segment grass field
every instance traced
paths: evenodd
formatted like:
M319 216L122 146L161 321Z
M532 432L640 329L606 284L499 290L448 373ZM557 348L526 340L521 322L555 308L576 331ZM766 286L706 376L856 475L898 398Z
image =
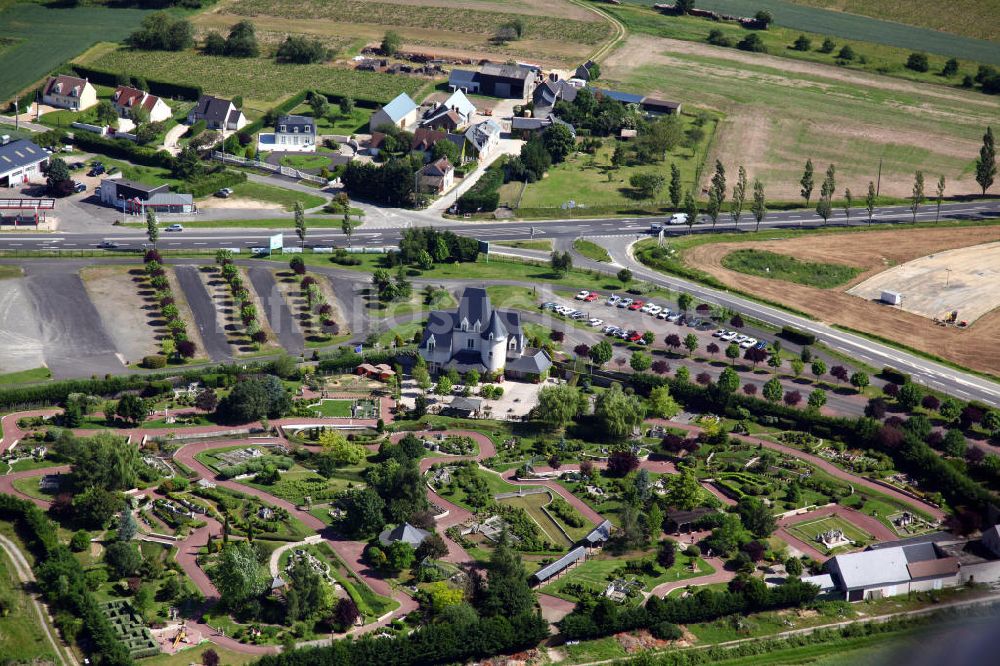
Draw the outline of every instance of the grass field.
M254 117L282 100L304 89L315 89L327 94L368 98L385 103L403 91L414 95L426 82L416 77L357 71L327 64L279 64L270 58L229 58L203 55L193 50L180 52L150 51L134 51L102 43L81 56L79 62L100 69L182 84L202 86L206 93L225 97L244 96L244 111Z
M11 603L4 614L0 614L0 654L9 663L36 663L40 661L58 661L53 654L51 645L45 636L43 629L39 624L38 617L29 596L24 590L5 551L0 549L0 597Z
M719 158L731 175L743 164L751 177L762 180L768 200L801 201L799 181L805 161L812 158L820 181L828 163L837 166L837 196L849 186L858 198L877 177L881 163L881 195L903 197L911 194L914 170L923 169L935 181L937 173L947 176L949 195L979 192L972 169L985 129L1000 113L1000 100L980 93L923 85L817 65L697 43L634 35L603 64L607 84L725 113L709 155L708 164ZM704 186L711 174L703 172L700 185Z
M41 367L12 373L0 374L0 385L7 385L40 382L51 378L51 372L46 367Z
M493 241L492 244L507 247L522 249L538 250L548 252L552 251L552 240L542 239L540 240L497 241Z
M254 182L247 181L233 186L233 197L250 199L279 204L287 211L292 211L296 201L300 201L305 209L321 206L327 201L322 197L301 192Z
M887 45L903 51L922 51L1000 65L1000 51L986 39L996 40L1000 32L995 18L1000 7L995 0L960 0L949 5L948 11L942 11L932 3L906 2L871 2L864 0L754 0L753 4L742 0L698 0L697 7L734 15L751 16L758 10L768 10L773 14L775 27ZM851 13L839 12L808 5L828 4L852 4ZM630 4L652 6L656 0L627 0ZM927 28L942 28L950 23L953 34ZM718 24L702 19L694 19L713 27ZM928 26L906 25L907 21ZM860 7L866 7L865 11L856 11ZM934 24L927 20L934 16Z
M704 139L692 148L679 147L663 161L649 165L626 165L618 169L611 168L611 159L616 143L613 139L603 139L603 146L593 155L574 153L563 162L550 168L543 179L527 185L519 204L519 212L523 209L556 209L571 200L591 208L601 208L646 205L654 202L638 199L628 181L633 174L650 172L667 173L672 162L680 168L685 189L691 188L703 165L717 125L717 119L708 115L703 126ZM681 116L683 127L687 129L696 123L696 118L686 114ZM667 192L665 187L654 200L666 201Z
M373 110L359 107L355 107L349 115L343 115L336 105L332 105L330 113L316 121L317 133L322 134L339 134L348 135L365 132L368 128L368 122ZM292 114L313 117L312 108L307 104L302 104L292 110Z
M54 68L78 55L98 40L120 40L131 32L148 12L136 9L83 6L73 8L31 3L8 6L5 10L0 5L0 33L3 37L19 40L6 48L0 48L0 101L6 100L41 78Z
M611 258L608 252L601 246L593 242L582 239L577 239L572 243L575 250L586 257L599 262L610 262Z
M301 170L317 170L330 166L330 158L334 154L326 151L319 151L315 153L289 154L282 156L281 161L282 165Z
M351 409L354 401L343 399L323 399L316 405L310 406L321 416L337 418L347 418L351 417L352 413Z
M611 24L595 13L568 0L519 0L512 2L477 0L414 2L410 0L310 0L300 3L289 0L232 0L197 17L195 23L201 29L227 28L240 19L252 17L262 35L296 33L313 35L337 49L339 56L352 56L367 44L378 43L385 31L394 30L402 36L403 48L452 55L462 54L504 60L509 58L540 60L576 65L593 51L595 46L611 36L613 31ZM519 18L524 28L523 37L503 44L491 40L499 28Z
M535 494L498 500L499 503L524 509L527 513L538 525L548 540L558 548L568 548L572 545L572 541L564 536L554 519L542 510L542 507L550 503L552 498L546 493Z
M817 520L800 523L786 528L788 532L822 552L829 553L850 549L855 549L868 543L873 540L872 536L849 522L837 516L829 516ZM816 540L816 536L831 530L841 530L847 539L855 543L851 546L839 547L831 550Z
M626 559L620 559L598 557L587 560L557 580L544 586L541 591L564 599L575 600L575 597L565 592L564 588L570 584L577 583L593 589L603 591L608 584L610 575L625 564ZM647 591L660 584L710 574L715 570L700 558L695 559L696 571L691 570L692 558L682 554L678 554L674 565L668 570L659 569L660 573L656 576L643 575L639 577L642 581Z
M797 283L824 289L836 287L845 284L862 272L859 268L838 264L801 261L791 256L763 250L744 249L731 252L723 258L722 265L731 270L767 278Z

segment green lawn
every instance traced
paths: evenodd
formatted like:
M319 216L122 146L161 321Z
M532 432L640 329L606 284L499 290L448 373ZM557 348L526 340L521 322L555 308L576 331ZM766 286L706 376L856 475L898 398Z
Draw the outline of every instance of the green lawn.
M281 472L279 480L275 484L267 485L254 482L253 478L238 480L241 484L264 491L274 496L300 505L304 504L304 497L309 496L316 502L323 501L337 491L345 489L352 481L337 478L325 479L314 471L294 464L290 470ZM359 476L354 482L361 481Z
M660 173L669 172L669 164L676 164L680 169L685 190L692 188L705 160L717 123L716 116L705 114L703 128L704 136L700 142L691 148L679 147L663 161L647 165L626 165L616 169L610 165L616 142L613 138L603 138L601 148L593 155L582 153L571 154L564 162L551 167L544 178L527 186L521 199L517 214L530 215L538 209L555 209L564 212L560 207L571 199L586 209L608 210L657 207L667 200L666 187L652 200L638 199L628 182L633 174L653 172ZM685 130L696 124L696 117L684 114L680 117Z
M551 252L553 248L551 240L545 239L537 240L496 241L492 241L490 245L496 245L514 248Z
M833 288L845 284L861 273L861 269L842 264L822 263L802 261L790 256L764 250L750 249L740 249L729 253L722 260L722 265L728 269L756 276L796 283L823 289Z
M354 401L346 399L324 399L317 404L309 406L320 415L325 417L348 418L352 416L352 408Z
M347 568L327 542L323 542L314 547L314 552L317 552L331 563L331 568L334 576L355 602L362 613L370 619L377 618L399 607L399 603L394 600L377 594L366 584L351 572Z
M284 166L306 171L311 170L318 170L330 166L330 159L334 153L322 150L312 153L307 153L287 154L281 157L280 163Z
M290 212L294 210L295 201L300 201L305 209L314 208L325 204L326 199L319 196L265 184L247 181L233 187L233 197L250 199L279 204L283 206L285 210Z
M617 558L600 556L587 560L557 580L542 587L541 592L573 601L577 598L565 591L566 586L575 583L597 590L604 591L613 572L624 566L629 558L623 557ZM678 553L674 566L667 570L658 567L659 572L656 576L640 575L646 592L663 583L703 576L713 573L714 569L701 558L694 559L696 570L691 570L692 558Z
M417 333L423 330L425 323L421 321L414 321L391 328L380 335L379 340L379 344L384 347L389 347L398 335L404 342L409 343Z
M821 551L826 553L843 550L853 550L874 540L871 535L847 521L836 516L828 516L817 520L800 523L787 528L791 534ZM830 530L842 530L846 537L855 543L851 546L829 549L815 539L816 536Z
M598 262L610 262L611 258L608 252L601 246L594 242L582 239L576 239L573 244L575 250L584 256Z
M17 479L13 481L13 487L20 492L30 497L45 500L51 500L53 496L42 491L39 486L41 480L43 475L33 476Z
M4 2L0 4L0 22L3 37L17 39L17 43L8 43L7 48L0 49L0 100L6 100L43 77L61 64L75 57L96 41L103 39L112 41L123 39L137 27L148 11L130 8L87 6L70 6L34 2L19 4Z
M558 548L567 549L572 545L573 541L564 536L555 520L542 510L542 507L547 505L552 501L548 493L539 493L506 499L496 500L500 503L521 508L534 520L550 542Z
M41 367L32 369L0 375L0 385L7 385L31 383L44 381L51 378L51 372L46 367Z
M367 132L369 119L373 110L359 107L355 107L349 115L343 115L336 103L331 105L329 114L316 121L317 130L319 134L329 134L350 135ZM312 108L307 104L303 104L296 107L290 112L293 114L313 117Z
M13 566L4 550L0 549L0 597L11 605L0 616L0 652L6 660L12 663L32 663L40 660L44 661L59 662L61 655L55 655L39 621L34 605L18 579Z
M219 666L243 666L255 661L260 657L253 654L238 653L214 644L207 643L183 650L172 655L162 653L156 656L144 659L140 662L145 666L187 666L200 660L200 655L208 649L212 649L220 658Z

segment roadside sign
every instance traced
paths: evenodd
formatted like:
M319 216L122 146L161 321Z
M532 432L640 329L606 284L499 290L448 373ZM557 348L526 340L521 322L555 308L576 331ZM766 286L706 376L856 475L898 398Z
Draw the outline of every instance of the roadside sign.
M271 251L283 249L283 233L279 233L269 237L269 248Z
M489 241L478 240L479 248L479 252L486 254L490 253L489 252Z

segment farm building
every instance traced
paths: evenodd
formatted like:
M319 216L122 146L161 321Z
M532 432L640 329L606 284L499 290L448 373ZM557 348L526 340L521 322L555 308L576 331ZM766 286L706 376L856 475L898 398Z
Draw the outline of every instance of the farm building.
M87 79L65 75L59 75L49 79L43 89L42 102L49 106L77 111L81 111L96 105L98 101L96 89Z
M188 124L194 124L200 121L204 121L208 129L217 130L240 130L249 122L241 110L237 109L232 101L206 95L202 95L195 106L189 113L187 117Z
M393 126L404 129L416 123L418 106L406 93L401 93L389 103L374 112L370 119L369 126L371 130L386 126Z
M586 548L583 546L578 546L562 557L532 574L531 579L532 584L539 585L555 579L570 568L586 559Z
M473 93L502 98L517 99L527 101L531 96L537 81L537 71L519 64L506 64L488 63L483 65L475 72L457 69L452 71L449 77L449 88L454 91L460 90L466 93Z
M32 142L22 138L0 147L0 187L13 187L28 182L33 176L41 174L41 169L45 166L50 154Z
M133 118L136 109L143 109L148 115L149 122L160 122L171 118L171 109L161 98L138 89L127 86L118 86L112 96L112 103L117 113L120 118Z

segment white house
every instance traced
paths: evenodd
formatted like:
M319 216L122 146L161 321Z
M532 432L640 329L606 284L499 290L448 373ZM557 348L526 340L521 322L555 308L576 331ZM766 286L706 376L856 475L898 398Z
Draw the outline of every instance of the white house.
M527 347L526 338L521 326L520 315L517 311L494 310L485 289L469 287L464 290L458 309L431 311L418 350L432 373L453 368L463 373L474 369L480 372L503 372L514 377L539 378L550 368L551 361L544 351Z
M119 117L124 118L132 118L135 109L141 108L146 111L150 122L161 122L171 118L171 109L162 99L141 90L127 86L118 86L112 96L112 102Z
M404 129L416 123L418 106L406 93L402 93L393 100L373 113L370 119L369 128L373 131L382 126L389 125Z
M448 131L453 131L468 124L476 112L476 108L466 96L462 90L455 90L445 101L436 105L425 113L420 124L424 127Z
M231 101L207 95L202 95L193 109L189 113L186 121L190 124L194 124L200 121L204 121L208 129L238 131L248 124L248 120L241 110L236 108L235 104Z
M418 171L418 178L421 191L436 194L440 194L448 190L453 186L455 170L453 165L451 165L447 158L443 157L440 159L429 163Z
M499 146L500 137L502 130L499 124L492 119L478 123L469 128L465 133L466 141L470 150L476 155L479 160L483 160L496 151Z
M274 134L260 134L259 143L261 150L270 151L295 152L314 152L316 148L316 128L313 118L299 115L284 115L277 118Z
M49 106L79 111L92 107L98 103L96 88L86 79L65 75L58 75L49 79L43 89L42 102Z

